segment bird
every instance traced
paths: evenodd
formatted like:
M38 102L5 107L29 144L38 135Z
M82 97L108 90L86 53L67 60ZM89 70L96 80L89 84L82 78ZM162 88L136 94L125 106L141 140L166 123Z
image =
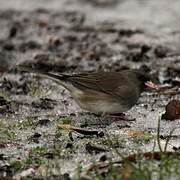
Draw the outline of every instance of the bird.
M101 71L103 72L82 73L69 75L61 73L60 74L56 74L35 69L34 68L22 65L18 65L17 69L21 71L35 73L46 77L53 80L68 90L75 101L81 108L87 111L91 112L95 114L120 114L129 110L133 106L135 105L139 98L141 93L148 87L155 89L156 85L150 80L149 76L142 72L138 70L122 70L118 72L109 72Z

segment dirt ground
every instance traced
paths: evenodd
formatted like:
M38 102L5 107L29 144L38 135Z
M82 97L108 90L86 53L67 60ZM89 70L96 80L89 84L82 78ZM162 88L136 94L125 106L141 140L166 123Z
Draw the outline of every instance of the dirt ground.
M123 155L139 152L152 151L154 146L154 138L157 132L158 119L165 113L165 107L172 99L180 99L180 1L176 0L159 1L155 0L65 0L33 0L29 1L17 0L0 0L0 62L2 66L1 59L5 59L9 64L10 68L3 73L0 78L0 177L13 177L24 176L20 173L31 168L37 173L28 173L34 177L58 178L61 176L66 179L71 178L78 179L82 176L88 178L85 172L90 165L105 158L117 159L117 150ZM15 64L25 64L48 71L66 73L77 73L85 71L92 72L101 70L108 71L117 71L128 68L141 69L151 74L155 81L162 87L160 91L148 91L144 92L136 105L126 113L128 121L115 121L109 117L99 117L81 110L76 104L65 89L52 81L32 74L17 71ZM161 119L160 142L163 147L170 132L174 129L173 136L168 145L168 151L178 150L180 146L180 120L171 121ZM74 132L70 133L66 130L60 130L56 127L58 123L69 123L73 126L95 130L104 132L105 136L86 136ZM111 140L110 145L107 136L107 131ZM175 180L180 175L174 174Z

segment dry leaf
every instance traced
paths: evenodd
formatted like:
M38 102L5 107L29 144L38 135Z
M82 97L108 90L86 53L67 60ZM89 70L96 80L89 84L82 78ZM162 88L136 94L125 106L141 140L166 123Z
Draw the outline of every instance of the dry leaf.
M95 130L91 130L83 128L81 128L69 125L70 124L58 124L57 127L63 129L72 131L77 132L84 135L95 135L100 137L104 136L104 133L101 131Z
M145 132L140 130L135 130L127 128L123 128L125 129L121 129L120 132L122 135L127 135L129 137L135 137L144 136L145 134Z

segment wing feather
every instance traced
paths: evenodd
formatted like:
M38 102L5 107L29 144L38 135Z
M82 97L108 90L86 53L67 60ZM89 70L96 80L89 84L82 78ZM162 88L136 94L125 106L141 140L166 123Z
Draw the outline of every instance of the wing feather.
M82 74L77 75L69 77L68 80L69 81L77 88L78 88L81 90L92 90L109 94L115 97L116 98L125 99L129 98L134 97L134 93L136 93L136 90L132 88L131 87L131 83L126 77L122 76L122 74L121 73L117 74L117 72L111 73L113 72L107 73L109 72L102 72L102 73Z

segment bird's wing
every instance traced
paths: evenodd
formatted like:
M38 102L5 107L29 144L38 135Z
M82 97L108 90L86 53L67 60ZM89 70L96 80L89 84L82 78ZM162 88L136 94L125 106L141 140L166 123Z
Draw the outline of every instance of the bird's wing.
M68 82L69 82L75 87L78 89L83 90L92 90L105 93L115 97L115 98L122 99L130 99L134 96L135 90L132 88L131 83L127 78L127 77L122 75L121 73L113 72L105 72L77 74L73 75L57 74L50 73L35 69L22 65L18 65L17 68L22 71L26 71L43 75L49 78L54 80L62 85L66 88L70 90L72 90L71 89L67 83Z
M127 78L121 75L122 74L117 75L117 72L111 73L106 72L102 72L102 73L81 74L69 77L68 80L69 81L77 88L81 90L93 90L104 93L109 94L117 98L127 98L133 96L134 96L134 91L135 91L132 87L131 89L131 85Z

